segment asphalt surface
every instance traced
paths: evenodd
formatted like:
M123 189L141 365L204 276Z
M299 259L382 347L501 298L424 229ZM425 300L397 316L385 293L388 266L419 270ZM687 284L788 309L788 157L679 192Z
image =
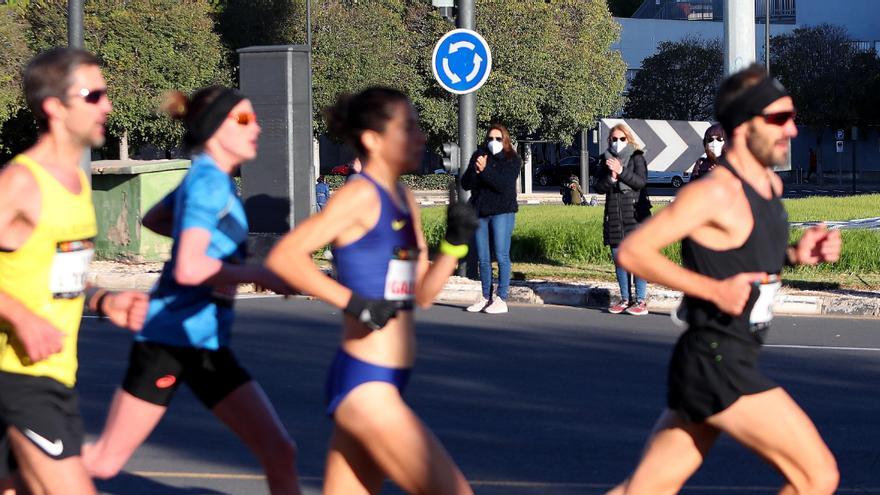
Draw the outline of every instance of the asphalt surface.
M408 402L440 438L480 495L600 494L625 477L633 467L653 423L664 404L666 366L677 332L666 315L638 317L605 314L595 310L552 306L514 307L508 315L467 314L457 307L441 306L419 313L419 361L406 395ZM836 455L842 475L840 493L880 493L880 430L876 426L880 411L880 340L876 320L778 317L761 362L766 372L784 386L811 416ZM322 414L324 373L337 346L339 312L319 302L260 298L240 300L232 348L269 396L300 448L299 468L306 494L319 494L330 423ZM183 388L157 429L117 478L98 484L101 494L267 494L258 464L245 448ZM81 334L79 387L88 436L97 434L126 365L130 336L109 324L86 318ZM754 455L723 437L683 493L776 493L782 478ZM383 493L401 493L389 483Z

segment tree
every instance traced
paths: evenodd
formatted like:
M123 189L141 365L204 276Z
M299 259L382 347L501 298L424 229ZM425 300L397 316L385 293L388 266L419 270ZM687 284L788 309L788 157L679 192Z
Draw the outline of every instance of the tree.
M604 0L560 0L553 2L511 2L504 0L478 0L477 5L477 30L483 34L493 51L493 72L477 96L479 124L484 127L493 122L502 122L517 136L536 136L569 144L577 131L594 125L596 118L612 114L620 107L626 67L618 51L612 51L611 46L619 37L620 27L611 17Z
M608 0L608 7L614 17L631 17L638 9L642 4L644 0Z
M661 42L656 53L643 61L641 68L631 83L624 112L627 117L646 119L696 120L712 120L715 95L723 75L721 40L706 40L698 38L686 38L675 42Z
M479 125L484 126L496 121L505 123L515 135L536 135L568 142L577 130L594 125L595 118L614 112L619 106L626 68L619 54L610 48L619 36L619 26L611 18L604 0L561 0L553 2L511 2L504 0L479 0L476 6L478 31L486 38L493 50L493 73L477 95ZM443 33L453 28L424 0L312 0L313 55L313 87L316 135L325 129L320 109L332 103L340 92L353 92L373 84L391 85L408 93L420 113L420 121L434 147L456 135L456 98L442 90L434 80L430 64L433 47ZM220 6L219 27L230 50L253 44L303 43L305 39L304 0L295 0L288 10L282 0L228 0ZM268 20L263 30L235 30L235 25L251 25L243 16ZM287 31L276 29L275 25L287 26ZM286 14L285 22L277 20Z
M786 87L793 97L798 113L798 123L816 128L849 126L857 119L857 103L852 100L855 85L860 84L851 80L851 73L856 51L845 28L828 24L818 26L798 28L790 33L773 37L771 41L771 71Z
M24 107L21 74L24 66L32 55L25 36L26 24L17 11L8 6L0 6L0 127ZM5 139L0 145L0 151L9 153L8 144Z
M213 30L210 4L205 0L95 0L85 3L84 21L85 47L101 59L114 107L107 124L108 131L119 140L120 158L127 158L128 142L136 145L148 143L171 149L178 143L183 130L180 125L156 112L164 92L174 89L188 92L207 85L229 83L223 48L218 35ZM30 3L26 10L32 47L42 50L55 45L66 45L66 24L67 2L63 0L46 0Z
M875 50L857 54L853 59L850 72L853 89L852 100L856 110L856 119L854 123L860 126L880 126L880 57Z

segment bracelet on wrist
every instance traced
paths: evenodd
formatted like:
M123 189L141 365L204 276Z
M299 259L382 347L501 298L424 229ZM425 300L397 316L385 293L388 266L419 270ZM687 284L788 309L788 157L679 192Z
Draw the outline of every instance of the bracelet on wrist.
M454 245L450 243L445 239L440 242L439 251L443 254L449 255L460 259L466 256L468 252L468 244Z
M107 314L104 311L102 306L105 298L110 295L110 291L103 291L98 297L96 301L95 308L97 315L101 318L107 318Z

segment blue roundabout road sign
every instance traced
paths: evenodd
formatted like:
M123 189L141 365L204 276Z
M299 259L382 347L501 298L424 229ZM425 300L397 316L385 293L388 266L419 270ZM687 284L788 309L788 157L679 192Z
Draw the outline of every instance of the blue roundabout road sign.
M490 49L484 38L476 32L468 29L456 29L447 33L439 40L434 49L432 57L432 68L435 78L442 87L448 91L457 94L466 94L477 90L485 83L491 71L492 58Z

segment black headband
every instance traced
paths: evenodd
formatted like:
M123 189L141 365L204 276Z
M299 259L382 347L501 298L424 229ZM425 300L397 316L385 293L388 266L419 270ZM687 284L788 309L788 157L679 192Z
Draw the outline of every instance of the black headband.
M186 131L184 137L184 142L191 147L200 145L209 139L226 119L230 110L245 98L238 91L226 88L199 112L187 116L184 121Z
M768 77L756 85L750 88L718 111L716 117L728 135L732 135L733 129L754 117L761 114L764 108L778 99L789 96L783 85L776 78Z

